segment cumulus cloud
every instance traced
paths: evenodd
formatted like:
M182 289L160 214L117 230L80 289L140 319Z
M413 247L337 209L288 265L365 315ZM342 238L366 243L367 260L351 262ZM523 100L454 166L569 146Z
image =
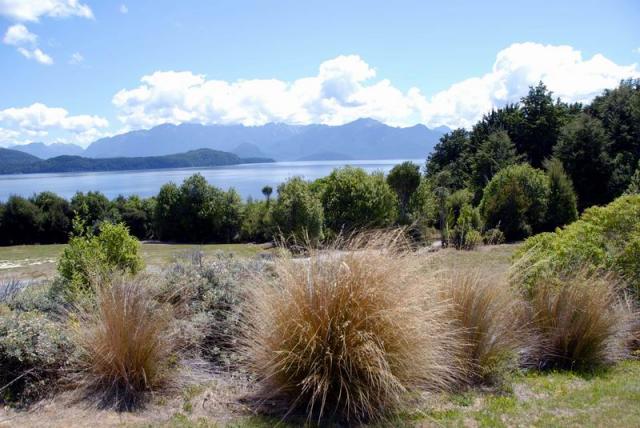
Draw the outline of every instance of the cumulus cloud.
M41 103L35 103L27 107L15 108L8 108L0 111L0 127L6 132L2 135L7 139L18 140L18 139L29 140L46 137L52 134L61 135L74 142L81 143L87 143L102 136L109 125L108 121L102 117L91 115L70 115L66 109L57 107L49 107Z
M37 36L29 31L25 25L21 24L16 24L9 27L6 32L3 38L3 42L8 45L18 46L25 45L35 45L37 42Z
M80 3L78 0L0 0L0 14L12 20L22 22L28 21L37 22L41 16L46 16L60 18L73 16L77 16L92 19L93 15L92 10L85 4Z
M8 45L16 46L18 52L26 58L34 60L42 64L49 65L53 64L53 59L39 48L37 46L37 42L38 36L32 33L22 24L16 24L9 27L3 38L3 42Z
M585 60L579 51L569 46L557 46L532 43L521 43L512 45L498 53L492 69L483 75L469 78L429 97L416 88L403 92L386 79L377 79L377 71L357 55L342 56L323 62L315 76L305 77L289 82L273 79L238 80L234 82L207 79L206 76L188 71L159 71L142 77L139 87L118 91L112 100L118 111L118 118L129 128L149 127L163 123L199 122L204 123L258 125L270 122L342 124L363 117L370 117L392 125L406 126L421 122L431 126L468 127L493 108L517 101L528 92L528 87L542 80L556 95L569 102L587 102L604 89L616 86L621 79L640 75L638 65L619 65L599 54Z
M31 49L21 47L17 49L19 53L23 55L25 58L34 60L41 64L48 65L53 64L53 59L39 48Z
M514 44L499 52L491 71L481 76L471 78L455 84L446 90L438 93L421 106L423 120L427 123L438 125L443 124L451 127L472 125L484 113L492 108L517 101L527 93L529 86L541 81L558 97L567 102L588 102L603 90L617 86L621 79L640 76L640 70L636 64L626 65L618 65L599 53L588 59L583 58L581 52L570 46L557 46L532 43Z

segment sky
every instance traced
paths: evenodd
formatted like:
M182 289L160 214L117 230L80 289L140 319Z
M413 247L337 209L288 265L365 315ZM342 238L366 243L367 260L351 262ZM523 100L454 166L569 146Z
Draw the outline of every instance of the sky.
M270 122L343 124L361 117L371 117L393 126L410 126L420 123L430 126L469 127L488 110L520 99L531 85L541 80L562 100L587 102L604 89L615 87L621 79L640 76L640 1L451 1L358 0L344 1L149 0L0 0L0 147L37 141L75 143L85 146L98 138L166 123L186 123L259 125Z

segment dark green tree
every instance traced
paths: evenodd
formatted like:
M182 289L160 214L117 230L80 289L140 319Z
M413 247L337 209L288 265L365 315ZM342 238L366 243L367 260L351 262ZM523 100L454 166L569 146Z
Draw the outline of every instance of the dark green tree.
M299 177L294 177L278 186L278 196L273 208L273 222L278 231L283 234L285 238L293 237L299 241L304 241L308 238L313 243L323 238L323 231L324 215L322 205L317 195L312 192L308 182Z
M179 235L180 229L178 224L179 218L180 191L177 185L173 183L168 183L162 186L156 198L156 202L154 210L154 231L157 238L164 241L174 241L179 240Z
M576 195L571 181L565 171L561 161L553 157L552 159L545 162L545 167L549 181L549 198L547 212L547 230L553 230L557 227L565 225L577 220L578 216Z
M624 194L640 194L640 160L636 169L633 175L630 180L629 185L626 190Z
M51 192L42 192L34 197L32 201L39 209L41 213L40 222L40 234L39 243L63 243L67 242L71 230L73 213L70 205L68 201Z
M473 158L471 180L471 185L474 192L474 197L475 201L479 201L482 196L482 191L484 188L497 172L506 167L520 162L521 158L517 153L515 146L506 131L500 130L489 134L486 140L479 147Z
M479 207L487 228L498 228L504 232L506 239L511 241L521 239L544 230L549 194L549 185L548 178L541 170L535 169L526 164L509 166L498 172L492 179L483 191L483 197Z
M262 193L265 197L267 202L267 206L270 202L270 198L273 191L273 189L271 186L267 185L266 185L261 189Z
M563 121L563 106L559 103L554 103L551 93L541 81L536 87L530 87L528 95L521 99L522 113L524 122L522 131L515 143L519 153L525 154L529 163L535 167L542 167L544 160L552 155L553 148L557 141Z
M1 220L2 228L0 238L4 245L31 244L37 243L40 237L42 213L37 205L25 198L19 196L13 195L8 200L4 206L2 221Z
M400 212L399 216L401 224L409 222L408 214L409 202L419 185L421 179L420 166L412 162L408 161L393 167L387 176L387 182L396 193L399 203Z
M554 149L554 154L562 163L573 183L578 197L579 208L583 209L596 204L603 204L610 201L612 197L609 192L609 183L611 176L611 164L607 151L610 141L599 119L591 117L586 114L581 114L563 127L557 144Z
M453 190L465 188L471 173L471 160L473 153L469 138L469 133L463 129L457 129L444 135L428 157L426 163L426 177L433 178L438 174L444 171L449 171L451 179L449 186Z
M334 170L330 175L323 179L322 188L322 200L326 221L329 228L336 232L373 227L382 227L391 225L397 217L397 198L394 192L385 180L382 173L367 174L362 168L345 167Z

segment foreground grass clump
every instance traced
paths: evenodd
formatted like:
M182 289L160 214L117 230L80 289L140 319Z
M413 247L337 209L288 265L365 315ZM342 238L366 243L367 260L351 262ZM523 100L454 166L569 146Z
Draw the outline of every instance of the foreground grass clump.
M555 368L577 370L589 370L618 361L628 355L628 346L632 338L634 314L629 303L622 298L614 282L608 277L597 276L579 271L575 276L561 280L552 278L538 281L531 291L530 301L532 308L532 327L539 333L542 345L538 363L540 368Z
M464 373L463 381L469 385L491 385L500 386L504 382L507 375L517 369L520 363L524 363L527 355L532 349L530 342L532 338L528 331L524 301L505 281L493 280L476 272L449 272L441 275L436 279L442 288L443 298L450 303L449 316L457 327L462 345L458 360L461 369Z
M330 419L350 423L381 418L405 404L410 392L419 388L440 389L451 385L456 376L451 359L457 343L449 332L443 306L417 273L413 260L395 244L398 236L385 235L370 239L355 239L338 252L321 252L310 250L308 259L283 258L276 260L272 277L260 277L249 290L244 309L244 350L249 370L257 377L261 388L258 398L283 404L284 410L305 412L307 418Z
M111 406L123 410L132 409L142 404L145 393L155 390L167 380L175 342L172 336L172 314L168 308L157 303L150 285L143 280L127 278L116 278L111 282L97 287L95 301L79 311L74 328L73 340L78 350L78 357L75 362L76 368L76 381L90 393L97 397L100 405Z

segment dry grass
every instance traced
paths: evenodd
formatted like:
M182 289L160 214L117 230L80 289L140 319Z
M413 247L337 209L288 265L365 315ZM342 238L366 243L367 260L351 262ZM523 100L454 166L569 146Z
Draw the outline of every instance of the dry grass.
M451 333L444 314L444 307L416 271L415 261L403 248L399 233L388 233L352 239L341 243L341 251L320 252L310 249L308 259L283 258L276 260L272 277L258 278L249 290L244 309L244 349L249 370L257 377L261 390L258 398L262 403L281 404L289 411L302 410L308 419L333 420L350 423L378 419L404 404L412 392L422 388L442 389L453 383L456 376L450 356L457 343Z
M542 351L539 357L539 367L544 368L557 368L583 370L589 370L618 361L628 355L628 346L631 338L634 315L631 304L621 294L612 277L592 275L578 272L572 278L539 280L532 288L530 301L532 306L532 324L541 336Z
M459 328L462 345L459 362L465 375L464 380L469 385L485 384L499 386L508 373L517 369L519 364L524 362L531 347L531 340L526 319L525 303L506 281L495 280L474 271L450 272L438 275L435 280L441 285L444 299L451 304L449 315Z
M113 406L120 410L130 410L142 404L145 394L158 388L167 379L170 358L175 350L174 339L171 334L171 313L166 306L159 305L154 297L151 286L143 279L117 278L110 283L97 287L95 302L79 310L73 330L73 339L79 351L79 355L75 362L76 370L73 377L85 390L97 398L101 406Z

